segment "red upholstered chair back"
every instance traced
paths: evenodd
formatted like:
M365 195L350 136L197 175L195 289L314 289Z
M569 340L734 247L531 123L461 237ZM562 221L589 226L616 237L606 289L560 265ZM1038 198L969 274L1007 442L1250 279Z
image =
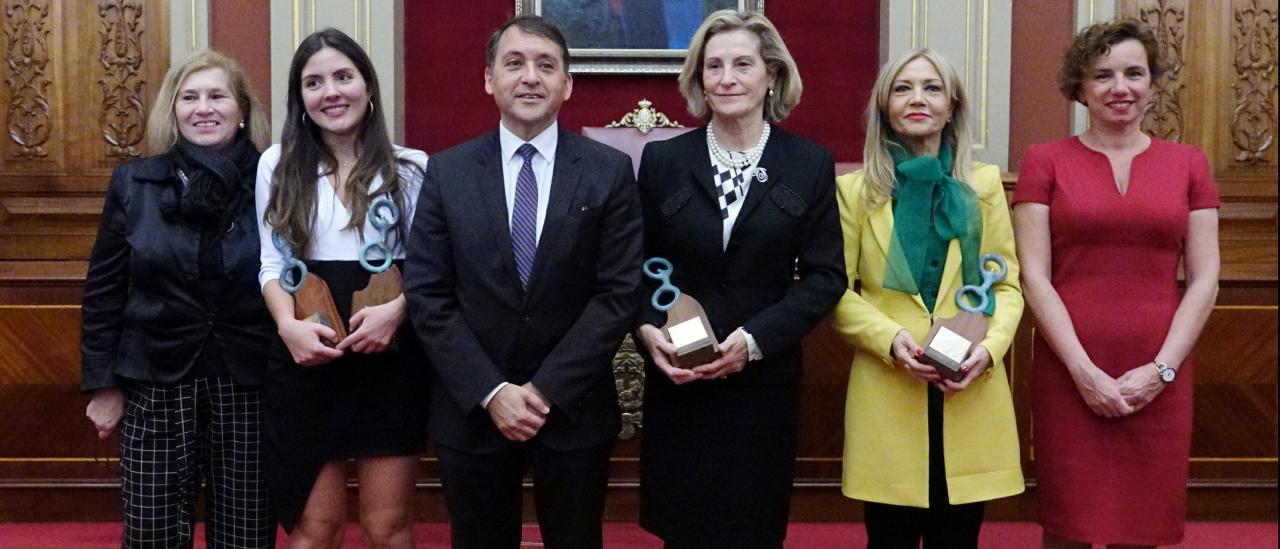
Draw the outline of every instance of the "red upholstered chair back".
M850 173L859 169L863 166L861 162L835 162L835 174L838 176Z
M640 100L638 108L625 115L620 119L605 126L587 126L582 128L582 135L615 148L630 155L632 159L634 169L638 172L643 149L648 142L666 140L692 130L693 128L682 127L654 109L648 100Z

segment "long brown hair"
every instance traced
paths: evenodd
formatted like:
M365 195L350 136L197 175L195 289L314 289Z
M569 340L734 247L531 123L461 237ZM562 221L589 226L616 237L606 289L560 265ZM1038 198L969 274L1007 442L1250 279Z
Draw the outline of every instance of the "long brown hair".
M316 124L304 120L306 112L301 93L301 74L306 64L315 53L326 47L335 49L350 59L365 81L371 104L359 128L356 141L357 159L345 185L343 201L351 205L351 218L344 230L355 229L363 239L363 228L372 198L369 194L370 183L380 174L384 180L378 194L388 193L401 212L405 212L404 185L399 167L416 167L409 161L397 158L389 137L380 99L380 89L373 65L366 53L354 40L339 30L328 28L313 33L300 43L293 57L289 72L286 116L282 138L280 160L273 173L269 200L264 213L264 222L286 239L298 257L305 257L316 218L318 167L324 167L326 176L335 175L339 163L324 141ZM402 219L396 229L398 242L404 242L406 220Z

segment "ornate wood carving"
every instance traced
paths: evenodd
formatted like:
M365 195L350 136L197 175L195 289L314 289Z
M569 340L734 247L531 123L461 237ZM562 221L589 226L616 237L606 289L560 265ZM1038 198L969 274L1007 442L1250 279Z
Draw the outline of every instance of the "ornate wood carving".
M25 159L42 158L48 155L45 146L51 134L51 108L48 98L49 33L48 29L50 10L47 0L12 0L4 5L7 50L6 63L7 68L6 81L11 95L7 112L9 137L17 145L12 154L16 158Z
M140 2L125 0L98 0L100 50L99 57L104 73L99 82L103 95L100 125L102 135L109 146L106 156L127 158L140 156L139 146L145 130L145 113L144 102L146 81L143 75L143 8Z
M642 423L642 408L644 388L644 363L637 351L631 335L626 335L612 363L622 419L622 428L618 437L625 440L633 438L639 431Z
M1232 142L1235 149L1233 159L1239 163L1253 165L1269 163L1269 159L1265 153L1273 145L1277 123L1276 112L1277 10L1260 7L1257 0L1252 0L1248 5L1234 9L1231 37L1235 81L1231 86L1235 93L1235 103L1231 123Z
M1154 4L1139 8L1139 19L1153 30L1160 45L1161 62L1165 70L1162 82L1155 86L1153 95L1143 122L1144 129L1150 134L1174 141L1180 141L1185 127L1182 100L1186 85L1182 75L1187 40L1186 31L1186 7L1184 2L1171 2L1167 0L1159 0Z

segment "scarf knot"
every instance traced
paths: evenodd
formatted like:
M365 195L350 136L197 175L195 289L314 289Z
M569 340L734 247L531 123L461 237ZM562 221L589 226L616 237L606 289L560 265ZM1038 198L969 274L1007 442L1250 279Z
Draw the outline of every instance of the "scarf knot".
M970 186L951 176L954 154L949 144L942 144L937 155L914 155L899 143L891 142L888 147L895 163L895 180L893 195L896 202L893 235L888 256L884 287L910 294L919 294L919 284L924 271L930 230L946 242L958 238L961 251L961 273L964 284L979 284L981 280L979 261L982 229L982 222L976 195Z

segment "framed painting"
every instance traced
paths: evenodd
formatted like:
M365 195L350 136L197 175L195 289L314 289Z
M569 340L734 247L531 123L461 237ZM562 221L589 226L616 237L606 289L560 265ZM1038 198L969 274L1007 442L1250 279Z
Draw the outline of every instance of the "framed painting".
M572 56L571 73L642 74L678 74L692 37L708 13L723 9L763 11L764 0L515 0L515 14L537 14L556 24L564 34Z

